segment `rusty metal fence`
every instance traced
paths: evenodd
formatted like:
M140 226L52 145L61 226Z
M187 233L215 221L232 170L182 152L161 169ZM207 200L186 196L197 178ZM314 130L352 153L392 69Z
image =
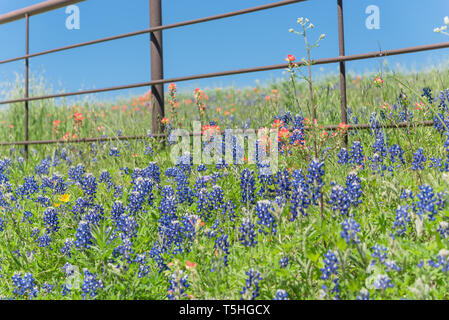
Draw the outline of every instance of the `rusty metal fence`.
M162 26L162 11L161 0L149 0L150 28L95 40L34 53L29 53L29 41L30 17L39 14L84 1L86 0L48 0L32 6L0 15L0 25L21 19L26 19L26 31L25 35L26 47L25 55L5 60L0 60L0 64L23 60L25 61L25 93L23 98L17 99L0 101L0 104L24 103L24 141L0 142L0 145L23 145L27 156L29 145L62 143L76 143L101 141L142 139L148 137L147 135L136 136L104 137L67 140L42 140L30 141L28 124L29 112L29 102L32 101L121 90L142 87L151 87L151 94L153 103L152 112L152 137L159 137L167 136L162 131L160 120L164 117L164 84L167 83L264 71L288 68L288 63L217 72L172 78L163 78L163 56L162 31L166 30L240 15L306 1L308 0L286 0L232 12ZM146 82L96 89L39 96L29 96L29 59L34 57L124 38L136 36L150 33L151 80ZM339 55L335 57L313 60L313 65L340 63L341 122L347 123L346 74L345 62L366 59L390 56L445 48L449 48L449 42L390 50L351 55L345 55L345 50L343 8L343 0L337 0L338 29L339 37ZM348 129L370 129L370 124L354 124L348 126ZM424 121L412 124L415 126L432 126L434 121ZM394 125L384 125L388 127L395 128L408 127L409 123L401 123ZM322 127L327 130L336 130L339 125L329 125ZM344 135L345 145L347 142L347 135ZM304 63L298 62L299 67Z

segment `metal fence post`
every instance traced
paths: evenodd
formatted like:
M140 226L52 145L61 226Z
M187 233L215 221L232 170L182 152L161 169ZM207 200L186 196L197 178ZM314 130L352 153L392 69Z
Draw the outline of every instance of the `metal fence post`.
M163 79L163 57L162 34L162 30L150 33L151 46L150 50L151 54L151 80L158 80ZM164 116L164 84L159 84L157 85L152 85L151 89L152 105L152 133L161 133L162 126L161 125L161 120ZM162 25L162 9L161 0L150 0L150 28L157 27Z
M347 113L347 104L346 81L346 70L344 61L340 61L340 83L341 105L341 122L348 124ZM339 57L345 56L344 30L343 11L343 0L337 0L338 10L338 22L339 44ZM348 136L346 131L343 137L343 143L346 148L348 144Z
M24 132L24 139L26 143L29 139L29 101L25 101L25 109ZM25 60L25 98L29 98L29 59L28 56ZM29 55L29 16L28 12L25 16L26 20L26 55ZM28 144L25 144L24 149L25 147L25 154L24 156L27 161L28 157Z

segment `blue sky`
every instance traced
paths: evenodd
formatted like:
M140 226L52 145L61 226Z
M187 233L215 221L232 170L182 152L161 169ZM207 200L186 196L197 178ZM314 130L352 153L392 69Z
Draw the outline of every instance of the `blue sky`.
M311 37L326 33L326 38L313 53L314 58L338 56L337 9L336 0L309 0L305 2L231 18L164 31L164 68L166 78L172 77L281 63L287 54L292 54L300 58L306 53L301 37L288 32L288 28L297 28L296 19L301 16L309 18L316 26ZM346 53L353 54L379 50L379 46L384 50L448 41L447 37L433 32L434 28L442 25L444 16L449 14L449 0L344 0L345 19ZM56 90L75 91L79 89L99 88L148 81L150 76L149 34L124 39L34 58L30 62L32 75L44 75L46 81ZM87 0L78 5L81 15L81 30L67 30L65 26L67 15L64 8L36 16L31 17L30 50L35 52L71 44L143 29L149 26L149 0ZM242 9L273 2L269 0L230 0L224 1L186 0L163 0L163 23L167 24ZM180 90L191 90L196 87L236 86L241 87L254 85L256 80L265 81L282 77L282 70L191 81L177 84ZM24 54L25 48L24 38L25 22L22 20L0 26L1 60ZM449 61L449 48L436 51L404 55L387 58L389 65L393 67L399 63L410 71ZM0 83L14 81L16 73L24 74L24 62L20 61L0 66ZM347 69L359 73L378 70L383 59L348 62ZM377 5L380 10L380 30L365 28L366 15L365 10L368 5ZM0 13L4 13L40 2L39 0L0 0ZM142 88L98 95L100 99L141 94L148 89ZM316 75L337 71L338 64L316 66L314 71Z

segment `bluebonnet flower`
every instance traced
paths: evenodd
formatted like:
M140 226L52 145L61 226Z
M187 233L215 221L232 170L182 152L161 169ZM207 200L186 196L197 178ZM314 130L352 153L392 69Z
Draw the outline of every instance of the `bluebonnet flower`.
M224 253L223 262L224 266L228 266L228 256L230 252L229 251L229 245L228 236L223 234L215 240L215 244L214 247L217 251L219 249Z
M236 218L236 214L235 209L238 207L230 200L223 204L222 209L222 214L223 216L227 216L230 222L234 222L235 218Z
M351 153L349 163L356 165L362 168L362 169L366 168L364 163L365 159L363 152L363 147L360 142L361 141L354 141L351 147Z
M281 258L280 261L280 267L282 268L286 268L288 266L289 260L287 256L285 256Z
M333 183L330 184L334 186L331 189L331 193L329 197L328 203L332 205L332 209L334 212L339 211L341 215L346 215L348 214L351 203L351 199L350 199L349 195L341 185Z
M385 290L388 288L390 288L394 287L394 285L391 281L391 279L387 276L389 275L379 274L377 278L374 282L374 286L376 289Z
M335 253L330 250L323 256L325 256L324 263L324 267L319 270L322 272L321 279L325 280L330 279L330 278L334 273L334 275L338 275L338 268L339 262Z
M29 176L25 177L24 185L18 187L17 190L17 194L21 196L23 200L25 196L29 199L31 195L39 192L39 186L37 182L36 181L34 176Z
M261 185L261 186L257 194L262 197L263 196L266 198L272 197L270 193L274 193L275 191L276 190L272 187L275 185L275 181L274 176L270 167L270 165L269 161L262 161L257 163L258 171L258 178Z
M157 163L155 162L150 162L147 168L147 171L149 176L153 181L155 184L159 184L160 182L160 169Z
M78 198L75 202L75 204L72 209L72 212L76 220L77 219L81 219L82 216L87 210L90 206L90 202L87 200L83 198Z
M250 219L244 218L241 225L239 229L239 240L244 246L248 247L252 247L256 245L257 243L256 237L256 233L254 229L254 225L251 221Z
M71 289L66 285L68 284L62 284L61 287L62 291L61 292L63 297L66 296L66 295L71 293Z
M56 232L60 229L59 225L58 214L57 210L52 207L48 207L44 212L44 218L43 216L44 223L46 227L46 231L47 233Z
M81 220L78 225L75 236L76 240L75 241L75 246L78 248L83 248L88 249L92 243L93 236L92 236L91 232L91 228L90 224L86 221L85 220Z
M322 177L323 177L325 173L324 166L324 162L314 159L310 164L308 169L307 182L310 185L311 189L311 199L315 205L316 203L317 205L317 200L321 197L322 193L321 194L321 189L324 185L324 183Z
M402 149L398 144L394 144L389 148L390 160L392 163L396 163L396 161L399 161L401 164L398 164L397 168L398 167L402 164L405 164L405 160L403 158L404 151Z
M148 253L151 258L155 261L159 269L159 272L161 272L167 269L168 269L168 267L165 262L163 256L163 251L160 244L157 242L155 242L153 246L149 251Z
M33 228L32 232L30 236L31 237L33 238L39 235L40 231L40 229L38 228Z
M248 203L254 204L255 202L255 181L252 170L250 173L249 169L245 168L242 172L241 177L241 181L240 188L241 186L242 203Z
M393 224L393 229L397 230L396 231L395 236L400 236L404 235L405 231L407 230L407 226L410 222L409 207L408 205L401 205L403 206L398 206L398 208L396 212L395 220Z
M93 199L97 191L97 184L96 177L89 173L87 173L80 182L81 183L81 187L83 191L85 196L89 199Z
M443 221L439 223L437 231L440 234L441 238L445 239L449 237L449 223L447 221Z
M103 219L104 215L104 210L102 206L97 204L94 204L84 216L83 219L93 225L98 225L99 221Z
M271 229L271 234L275 235L277 232L277 225L275 220L273 216L270 212L272 205L270 201L268 200L261 200L257 202L255 209L256 209L256 213L258 217L259 218L257 222L260 226L259 231L261 233L266 233L263 228L267 227Z
M111 220L113 220L117 225L117 220L119 219L121 215L125 213L125 206L124 206L122 201L116 201L112 204L111 211Z
M39 175L46 175L49 173L49 169L51 165L50 161L47 159L43 159L39 164L35 166L35 173Z
M98 289L103 288L103 282L99 279L97 279L97 275L96 274L92 274L88 269L84 269L84 280L82 286L82 293L83 299L86 299L87 297L94 298L98 295L97 294Z
M138 224L135 219L132 215L127 215L123 214L116 220L116 224L117 230L122 233L121 234L122 239L126 239L125 238L129 239L133 238L137 236L137 232Z
M117 198L121 198L123 195L123 187L118 185L114 187L114 197Z
M168 290L167 298L170 300L179 300L184 298L188 296L187 295L186 291L189 287L189 283L187 281L188 275L183 272L182 270L178 270L173 273L171 278L169 282L170 286Z
M60 250L61 253L70 258L71 256L71 250L74 244L73 239L71 238L65 240L64 245Z
M51 238L48 234L44 234L44 235L40 237L35 241L39 243L39 247L50 247L50 248L51 251L53 249L50 246L51 244L52 239Z
M176 162L176 166L186 174L190 174L193 164L193 158L190 153L186 152L188 153L182 154L184 155L179 156Z
M108 191L114 186L114 183L112 182L112 178L110 174L107 170L103 170L100 175L99 182L100 183L106 183Z
M147 263L147 254L145 253L141 254L137 254L134 260L134 262L138 263L139 265L139 267L138 278L142 278L149 274L149 270L150 272L150 267Z
M142 210L142 206L145 200L143 194L136 191L132 191L129 195L128 204L128 209L130 213L130 214L135 215L140 211Z
M135 252L133 248L133 242L128 238L124 238L121 244L115 248L114 249L112 254L114 258L116 258L120 256L122 261L128 263L128 264L132 263L132 256ZM125 265L124 267L125 271L127 268Z
M207 171L207 167L203 164L199 164L197 168L198 173L199 172L202 172Z
M301 170L295 170L292 174L292 190L291 201L292 205L291 208L291 212L292 216L291 221L294 221L300 212L302 216L306 216L305 209L310 205L311 201L309 193L309 187Z
M240 293L242 294L242 299L245 300L254 300L259 296L260 284L259 284L262 279L261 275L258 271L254 269L251 269L245 273L248 277L246 280L245 285Z
M52 292L54 287L54 285L50 284L47 282L46 282L42 285L41 289L42 289L44 293L48 294Z
M428 159L424 156L423 149L424 148L419 148L414 154L414 158L412 164L412 170L423 170L424 168L424 164L427 160Z
M276 293L276 297L272 300L288 300L288 293L284 290L278 289Z
M0 216L0 232L3 232L5 228L5 222Z
M162 197L159 208L161 215L169 215L174 216L177 210L177 202L173 188L170 186L164 186L162 190Z
M351 173L347 176L346 181L346 188L345 190L349 197L351 205L355 207L362 203L361 196L362 196L361 181L359 177L358 177L356 173Z
M109 156L118 157L119 157L120 153L117 147L111 147L109 152Z
M146 177L144 178L140 176L138 178L134 180L133 185L133 189L131 190L138 192L140 195L142 201L146 199L149 205L153 205L154 196L153 195L153 184L150 178Z
M350 157L348 152L346 148L342 148L338 154L338 163L341 164L348 164L350 160Z
M361 288L359 295L357 296L357 300L370 300L370 295L368 290L364 288L362 290Z
M428 185L420 185L419 188L421 191L417 196L419 200L414 204L413 209L420 217L425 213L428 213L429 220L435 220L435 215L444 208L445 204L445 200L443 199L443 195L439 192L436 197L432 187Z
M344 220L341 225L342 225L343 230L341 231L341 235L344 240L345 238L345 240L347 244L352 243L358 244L360 242L358 234L360 231L360 225L352 218Z
M423 90L423 94L422 92L421 97L425 97L430 104L432 104L434 102L434 98L432 96L432 92L430 88L429 87L425 87L421 90Z
M386 271L389 272L392 270L398 271L398 272L402 270L400 266L398 266L398 265L395 261L391 260L386 260L384 264L386 268Z
M68 176L72 181L80 183L83 175L85 174L85 166L82 164L78 164L76 167L72 166L69 168L68 172Z
M441 271L445 273L449 271L449 251L445 249L441 249L443 250L440 250L437 256L437 260L436 262L431 259L429 259L428 264L432 267L437 269L441 268Z
M408 189L404 189L401 194L400 199L406 200L408 199L412 199L413 201L414 197L413 193L412 191Z
M282 198L282 200L286 200L290 199L291 187L290 173L289 173L287 169L283 169L285 170L280 170L277 172L276 179L276 194Z
M373 265L376 263L376 259L380 264L384 264L388 254L387 252L387 248L378 244L377 244L371 248L373 251L371 255L374 260L370 263Z
M154 152L151 146L147 145L146 145L144 153L145 155L149 155L152 156Z
M12 277L13 284L14 288L13 292L14 294L30 298L37 297L38 292L38 288L35 282L35 281L34 277L32 273L26 273L22 278L22 273L15 273Z
M436 157L432 157L430 158L431 164L430 162L429 168L433 168L437 169L441 172L444 172L445 170L445 165L443 163L443 159L441 158Z
M220 209L223 205L224 195L224 193L221 187L217 185L214 185L212 188L211 192L209 194L209 204L211 207L211 209L215 209L216 210Z

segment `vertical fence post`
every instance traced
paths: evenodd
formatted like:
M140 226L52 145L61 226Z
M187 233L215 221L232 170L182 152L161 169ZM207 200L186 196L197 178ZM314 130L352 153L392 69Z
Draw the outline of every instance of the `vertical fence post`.
M162 30L154 32L150 33L151 46L150 48L151 56L151 80L156 80L163 79L163 57L162 34ZM161 132L161 120L164 116L164 85L162 84L151 86L151 101L153 102L152 113L152 132L157 134ZM150 0L150 28L160 26L162 25L162 7L161 0Z
M348 124L347 113L347 104L346 81L346 73L345 62L341 60L340 65L340 84L341 106L341 122ZM344 30L343 9L343 0L337 0L338 10L338 22L339 44L339 56L345 56ZM346 148L348 144L348 136L346 131L343 137L343 143Z
M27 142L29 139L29 127L28 129L29 123L28 125L29 119L29 101L25 101L25 108L24 131L24 140ZM25 60L25 98L29 98L29 59L28 56ZM26 20L26 55L29 55L29 16L28 12L25 16ZM26 161L28 158L28 144L25 144L25 156L24 154Z

